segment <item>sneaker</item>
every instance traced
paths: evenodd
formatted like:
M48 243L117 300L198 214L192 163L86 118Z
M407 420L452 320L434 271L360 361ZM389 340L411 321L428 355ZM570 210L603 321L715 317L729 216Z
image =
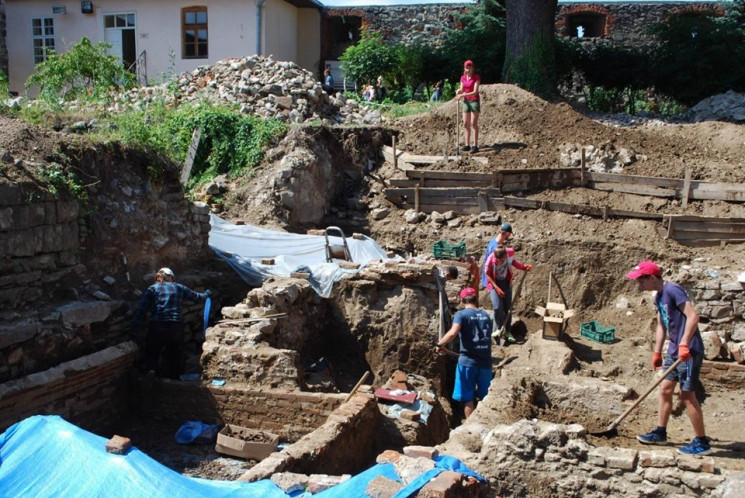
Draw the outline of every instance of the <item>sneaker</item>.
M463 151L467 152L471 150L471 147L467 145L466 145L462 147L461 146L461 151Z
M707 437L698 438L700 437L694 437L694 439L688 444L677 449L678 453L689 455L707 455L712 451Z
M471 153L478 153L479 151L479 150L478 146L473 146L473 148L471 148Z
M641 435L637 436L637 440L644 444L664 444L667 440L667 436L666 431L659 428L657 428L652 431L646 434Z

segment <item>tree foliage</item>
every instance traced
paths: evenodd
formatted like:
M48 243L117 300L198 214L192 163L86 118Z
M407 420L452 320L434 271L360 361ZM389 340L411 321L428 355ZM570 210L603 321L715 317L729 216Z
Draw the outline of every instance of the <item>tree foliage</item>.
M745 91L745 35L741 24L731 16L717 17L712 14L696 16L678 14L670 16L667 21L653 27L652 32L660 42L654 54L654 82L657 89L687 104L693 104L706 97L729 90Z
M358 44L348 47L340 58L341 68L347 77L361 85L374 82L378 76L390 74L396 72L398 62L395 47L384 42L380 33L368 29L363 27L361 31L361 38Z
M124 68L120 60L115 56L106 54L111 45L104 42L92 44L88 38L84 38L68 51L61 54L50 52L46 60L38 64L35 71L28 79L25 85L27 89L38 85L40 98L53 103L61 100L72 100L85 97L100 98L112 89L120 87L129 88L135 85L137 79Z

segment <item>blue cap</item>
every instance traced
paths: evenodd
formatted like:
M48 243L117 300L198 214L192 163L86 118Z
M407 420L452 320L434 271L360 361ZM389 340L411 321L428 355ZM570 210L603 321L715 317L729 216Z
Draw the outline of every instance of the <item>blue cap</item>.
M512 233L512 226L508 223L503 223L500 228L502 232L508 232Z

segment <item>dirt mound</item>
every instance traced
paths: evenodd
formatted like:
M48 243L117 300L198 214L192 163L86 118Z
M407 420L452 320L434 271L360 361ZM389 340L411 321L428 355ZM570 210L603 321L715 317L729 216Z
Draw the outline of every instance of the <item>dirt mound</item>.
M624 168L626 174L683 178L686 167L692 167L693 178L698 180L734 182L745 181L745 162L743 158L743 146L745 142L745 128L735 124L717 122L677 125L670 125L656 121L633 127L616 127L596 121L573 109L569 104L547 102L513 85L496 84L482 86L482 111L480 115L480 155L490 159L487 169L466 160L465 164L469 171L523 168L554 168L562 166L562 154L576 147L589 147L621 153L622 148L639 158ZM456 139L456 101L450 101L427 113L400 119L392 125L401 131L400 148L416 154L454 154ZM460 144L464 143L461 129Z

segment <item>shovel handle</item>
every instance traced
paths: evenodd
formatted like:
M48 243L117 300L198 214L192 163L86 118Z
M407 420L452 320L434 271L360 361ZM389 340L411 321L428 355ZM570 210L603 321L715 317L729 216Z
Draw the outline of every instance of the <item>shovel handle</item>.
M626 417L632 411L662 382L682 361L679 357L668 369L664 371L646 391L627 409L616 419L608 427L607 432L618 426Z

